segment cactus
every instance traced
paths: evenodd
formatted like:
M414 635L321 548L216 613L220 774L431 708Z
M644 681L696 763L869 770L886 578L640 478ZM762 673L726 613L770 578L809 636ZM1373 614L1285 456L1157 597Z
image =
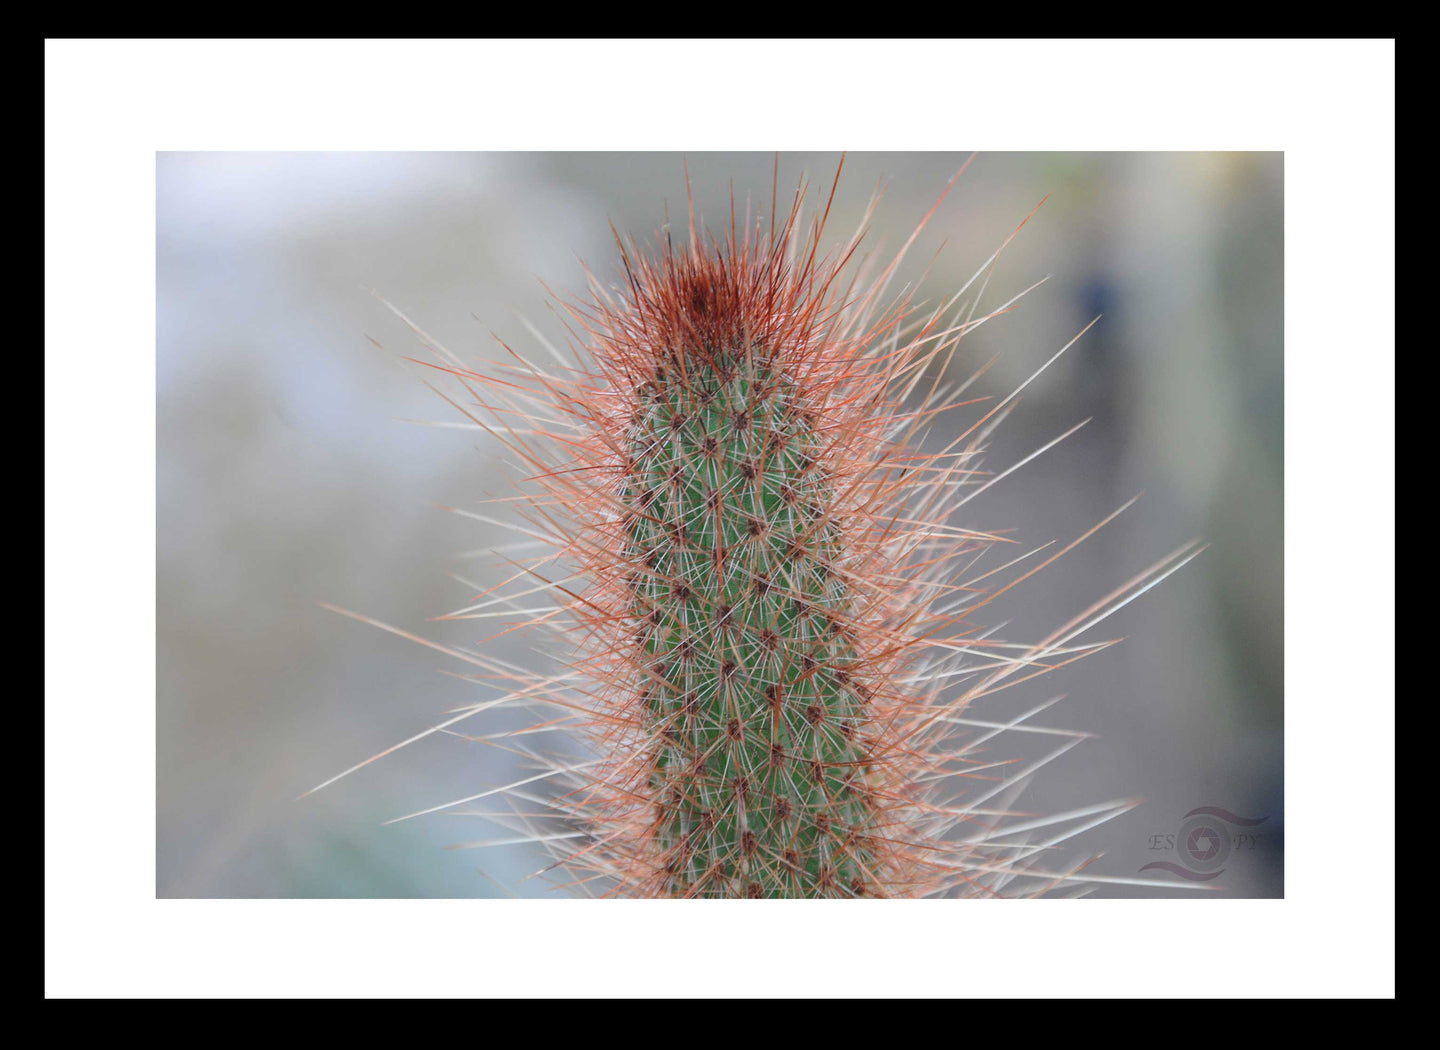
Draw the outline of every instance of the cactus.
M826 447L824 401L798 348L823 343L810 333L766 331L766 289L784 281L773 262L758 267L741 255L732 268L726 255L666 260L669 285L642 308L667 336L630 379L636 390L618 473L621 491L621 563L629 570L614 609L636 632L623 654L647 744L641 766L654 819L647 836L656 871L646 879L665 893L716 896L801 896L875 893L879 888L881 802L876 791L870 715L880 668L862 653L856 597L841 521L833 448Z
M551 551L515 575L515 596L485 594L450 618L488 616L520 594L553 593L560 603L516 622L560 628L575 656L559 674L540 678L472 650L456 651L503 691L444 724L499 706L539 705L542 729L569 727L592 752L585 762L542 757L540 774L423 812L449 809L498 793L545 812L479 813L551 848L568 883L618 896L887 897L1047 890L1106 879L1037 865L1036 858L1065 837L1134 806L1128 799L1004 826L1008 803L1033 766L1004 777L982 747L1001 730L1022 725L1034 711L1003 724L966 718L971 703L1107 646L1078 636L1199 551L1186 546L1034 645L1004 645L971 618L975 612L1078 542L988 593L978 585L1022 560L980 573L972 567L1001 538L956 521L969 499L999 478L981 470L984 443L1015 397L984 408L940 451L920 452L925 435L939 416L976 404L940 381L962 335L1009 308L948 320L946 307L921 315L907 297L884 298L905 249L881 269L857 258L860 234L828 253L823 242L830 203L807 225L803 182L784 220L731 226L723 241L697 232L692 205L688 247L677 249L666 231L649 254L617 238L624 282L612 290L593 277L590 300L565 304L580 365L543 366L521 358L489 375L471 370L430 341L469 399L446 398L527 464L525 535ZM533 822L558 814L570 829L558 832ZM1083 826L1031 841L1033 833L1083 822ZM1040 730L1061 735L1061 754L1084 734Z

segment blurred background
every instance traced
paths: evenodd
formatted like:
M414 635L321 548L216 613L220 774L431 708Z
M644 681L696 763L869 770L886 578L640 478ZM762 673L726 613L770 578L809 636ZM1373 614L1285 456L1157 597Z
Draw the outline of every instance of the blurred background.
M564 336L540 281L561 292L583 290L582 260L609 282L620 276L608 223L642 241L686 204L680 154L204 154L157 155L157 895L163 897L398 897L548 895L539 849L445 850L495 831L441 815L384 826L383 820L509 782L522 767L504 752L451 737L430 737L299 801L299 794L478 698L445 655L320 608L330 602L451 645L476 641L486 621L429 623L474 593L449 574L495 583L500 568L465 553L503 541L498 529L439 510L513 491L501 450L481 434L404 422L458 417L397 360L424 347L369 289L387 298L448 349L481 366L502 356L491 332L522 348L537 345L521 318L558 343ZM1042 770L1019 804L1040 813L1133 796L1144 805L1073 840L1069 859L1103 853L1090 871L1128 877L1152 861L1180 862L1172 843L1188 811L1207 805L1258 820L1215 881L1224 897L1283 896L1283 154L1022 154L979 155L916 243L901 274L929 302L949 297L1047 193L1050 198L1005 252L983 302L995 307L1048 273L1054 278L961 343L956 375L1000 355L975 392L1003 397L1097 315L1104 318L1034 384L994 440L986 465L1000 470L1088 416L1092 423L976 500L967 526L1006 530L1030 545L1076 536L1143 489L1137 506L991 608L1010 639L1035 639L1192 537L1211 548L1095 632L1126 641L1025 688L998 694L972 716L991 719L1066 692L1045 723L1099 734ZM897 250L966 154L850 154L831 215L833 239L848 237L878 185L885 187L868 246ZM727 225L730 193L768 213L774 161L772 154L687 154L698 215ZM785 154L778 160L782 201L804 173L827 190L839 155ZM1103 885L1096 896L1183 896L1187 891ZM1017 758L1039 756L1025 739L1002 741Z

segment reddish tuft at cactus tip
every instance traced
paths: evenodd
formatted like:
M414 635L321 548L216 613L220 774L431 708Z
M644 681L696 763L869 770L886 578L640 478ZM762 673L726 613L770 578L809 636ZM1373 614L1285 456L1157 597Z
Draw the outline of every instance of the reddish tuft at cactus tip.
M423 811L429 813L500 795L513 810L481 814L520 835L481 845L544 844L564 885L597 895L704 897L895 897L1016 894L1134 881L1045 866L1057 843L1136 804L1122 799L1043 818L1011 816L1010 805L1028 775L1085 735L1031 725L1034 710L971 718L971 704L1107 646L1080 636L1199 551L1185 546L1032 645L1004 644L974 618L979 609L1086 538L1031 564L1023 550L981 565L1001 537L968 526L960 513L972 497L1006 475L981 470L984 441L1015 400L964 400L969 382L944 381L960 338L1014 303L977 317L978 296L951 312L999 254L937 310L923 311L886 291L910 243L884 265L858 257L861 233L835 247L824 240L838 175L822 207L806 222L804 182L784 220L731 222L723 238L697 233L692 205L686 248L662 231L648 254L618 238L621 282L610 288L592 276L589 300L565 303L573 356L541 364L520 357L487 375L471 370L427 339L468 395L446 399L520 458L526 473L515 521L524 541L549 550L448 618L492 617L528 594L503 636L521 624L559 629L568 653L558 674L539 676L470 649L456 653L503 695L477 703L437 729L503 705L541 710L536 730L568 729L590 753L558 759L504 734L539 770L515 783ZM1015 728L1053 734L1059 748L1013 772L987 748L996 735ZM544 592L555 605L528 608Z

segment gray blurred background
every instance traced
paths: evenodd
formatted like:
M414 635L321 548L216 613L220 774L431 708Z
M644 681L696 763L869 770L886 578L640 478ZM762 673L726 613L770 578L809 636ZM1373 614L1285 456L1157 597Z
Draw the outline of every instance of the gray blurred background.
M463 552L504 541L497 529L438 510L512 492L500 451L481 434L399 422L458 418L395 359L424 347L367 289L374 288L450 349L480 365L501 355L489 333L532 348L522 316L556 342L562 334L537 277L559 291L582 289L582 259L608 281L618 277L608 222L642 240L685 204L680 154L209 154L157 156L158 667L157 895L162 897L393 897L547 895L538 849L444 850L445 845L497 835L495 827L441 815L382 827L382 820L505 783L521 767L503 752L450 737L431 737L298 802L298 794L479 697L446 656L319 608L326 601L447 643L469 644L486 623L427 623L470 598L449 572L493 584L500 570ZM1040 772L1020 806L1043 813L1121 797L1144 797L1145 805L1073 841L1068 860L1103 852L1091 871L1122 877L1177 854L1156 847L1199 805L1265 819L1253 848L1235 851L1218 881L1223 896L1283 896L1282 429L1282 154L1024 154L978 156L914 248L903 274L931 302L957 289L1047 192L1051 198L1006 251L984 301L994 307L1047 273L1055 278L961 343L957 372L1001 355L976 392L1003 396L1099 313L1104 319L1034 384L995 439L987 465L1001 469L1088 416L1094 422L972 503L973 527L1010 530L1028 544L1074 537L1142 489L1142 501L1093 538L988 609L1015 640L1034 639L1188 539L1204 537L1211 549L1094 633L1127 641L1028 687L999 694L973 716L992 719L1065 692L1044 723L1100 733ZM887 184L869 245L896 250L965 154L850 154L832 215L832 235L849 236L877 183ZM688 154L697 210L718 225L729 222L729 188L768 212L772 154ZM782 155L781 196L804 172L828 188L838 155ZM1098 896L1182 896L1178 891L1108 886ZM1047 738L1009 740L1006 754L1035 757Z

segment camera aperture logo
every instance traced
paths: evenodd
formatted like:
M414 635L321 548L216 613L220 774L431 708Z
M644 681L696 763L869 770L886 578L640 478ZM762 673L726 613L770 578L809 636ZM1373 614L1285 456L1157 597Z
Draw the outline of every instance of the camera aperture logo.
M1139 871L1159 869L1192 881L1209 881L1220 875L1233 853L1240 850L1254 850L1261 833L1247 830L1264 823L1269 817L1242 817L1216 806L1201 806L1185 814L1178 832L1173 835L1158 834L1150 837L1150 850L1175 850L1181 862L1153 861L1142 866Z

